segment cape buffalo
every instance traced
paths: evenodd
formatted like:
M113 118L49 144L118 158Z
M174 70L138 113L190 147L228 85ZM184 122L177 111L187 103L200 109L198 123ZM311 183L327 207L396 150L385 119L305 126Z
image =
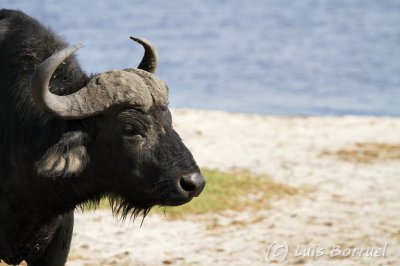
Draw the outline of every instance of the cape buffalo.
M94 75L86 75L72 54L82 45L68 46L66 42L36 20L19 11L2 9L0 13L0 259L9 264L16 264L25 259L29 265L64 265L68 255L73 227L73 209L82 204L96 204L104 195L109 198L115 212L124 216L146 214L153 205L166 205L170 206L184 204L200 194L206 184L191 154L172 127L171 115L168 109L167 84L154 75L158 58L154 45L145 39L130 37L144 47L144 56L137 69L114 70Z

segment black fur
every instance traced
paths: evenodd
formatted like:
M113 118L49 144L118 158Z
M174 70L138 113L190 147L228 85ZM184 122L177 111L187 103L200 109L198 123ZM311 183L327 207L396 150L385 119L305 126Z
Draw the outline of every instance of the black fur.
M144 113L138 110L116 107L92 118L72 121L64 120L39 110L32 102L30 94L30 79L37 66L55 52L67 46L66 42L35 20L21 12L2 9L0 13L0 259L10 264L17 264L24 259L31 265L64 265L69 251L73 224L73 211L77 206L96 205L102 197L109 196L114 212L120 214L123 220L128 216L146 215L153 205L178 205L189 201L192 196L176 192L176 180L183 175L200 171L190 153L172 127L171 117L167 107L155 104L149 112ZM91 78L82 71L76 59L72 56L65 61L56 71L50 82L50 90L54 93L62 95L73 93L86 84Z

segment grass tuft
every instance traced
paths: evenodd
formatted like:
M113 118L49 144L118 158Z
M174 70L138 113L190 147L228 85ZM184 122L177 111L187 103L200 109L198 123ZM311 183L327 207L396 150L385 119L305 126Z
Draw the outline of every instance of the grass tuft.
M352 163L373 163L381 161L392 160L400 160L400 145L396 144L376 143L355 143L354 147L349 148L341 149L335 152L327 151L325 150L321 152L321 156L335 156L341 160Z
M293 195L299 192L298 189L274 182L270 178L252 175L247 172L238 172L230 173L206 169L201 172L206 177L207 184L201 195L190 202L181 206L175 207L165 207L155 208L156 212L161 213L165 212L169 218L180 218L194 214L216 213L228 210L242 211L246 209L253 210L263 210L269 208L269 202L271 198Z

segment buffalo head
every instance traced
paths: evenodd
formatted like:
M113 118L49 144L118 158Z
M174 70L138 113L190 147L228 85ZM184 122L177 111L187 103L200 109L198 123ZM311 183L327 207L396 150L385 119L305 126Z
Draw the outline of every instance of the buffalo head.
M40 64L31 80L33 102L38 108L72 124L71 129L63 133L57 143L48 150L36 165L38 175L56 177L76 176L75 179L90 179L97 188L96 194L107 195L125 214L130 210L145 210L155 205L179 205L187 202L201 193L205 185L205 181L191 154L172 127L171 113L168 108L168 88L165 82L154 75L157 65L157 53L155 47L148 40L130 37L145 47L145 54L137 69L127 69L119 71L110 71L93 76L85 85L74 93L67 95L56 95L49 90L49 83L57 67L82 46L78 44L59 51Z

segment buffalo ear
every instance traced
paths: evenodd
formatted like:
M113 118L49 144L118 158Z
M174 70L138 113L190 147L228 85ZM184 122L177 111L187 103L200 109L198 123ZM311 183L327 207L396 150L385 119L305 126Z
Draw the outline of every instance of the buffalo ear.
M36 163L36 171L39 176L50 177L67 177L79 175L86 167L89 160L86 147L85 146L87 138L86 132L78 131L71 131L63 134L59 142L49 148L41 159L41 160Z

